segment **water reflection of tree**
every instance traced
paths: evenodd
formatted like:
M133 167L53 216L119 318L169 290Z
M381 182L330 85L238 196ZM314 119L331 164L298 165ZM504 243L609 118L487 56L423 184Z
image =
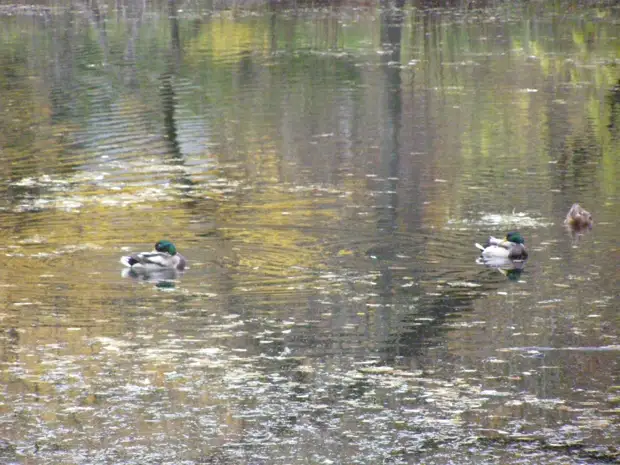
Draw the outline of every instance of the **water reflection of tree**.
M170 51L167 59L168 63L166 72L161 77L161 87L160 94L162 102L162 107L164 119L165 136L170 148L171 155L179 161L182 159L182 155L178 139L177 123L175 117L175 111L177 103L177 99L173 83L174 79L178 72L181 58L181 47L176 0L169 0L169 7L168 11L171 35L170 40Z
M381 62L384 75L381 92L382 99L381 110L381 123L383 127L380 133L380 160L379 174L388 181L386 186L387 192L382 194L377 217L377 235L382 255L394 256L395 248L394 234L397 228L399 191L398 187L401 177L401 146L400 141L402 124L402 84L400 67L403 17L403 13L401 9L403 2L399 1L396 9L385 9L381 14L381 43L388 53L382 55ZM388 262L380 262L387 265L380 268L382 289L391 289L393 285L393 274ZM385 309L392 309L392 291L381 293ZM387 314L383 318L389 318Z
M555 170L557 182L561 190L567 189L572 192L578 193L592 184L593 180L596 179L596 173L598 169L598 163L601 159L602 155L602 150L593 128L593 122L587 119L588 123L584 130L567 135L558 159Z
M617 141L620 137L620 78L617 83L613 86L609 93L608 97L608 101L610 106L610 121L608 127L612 135L613 139Z

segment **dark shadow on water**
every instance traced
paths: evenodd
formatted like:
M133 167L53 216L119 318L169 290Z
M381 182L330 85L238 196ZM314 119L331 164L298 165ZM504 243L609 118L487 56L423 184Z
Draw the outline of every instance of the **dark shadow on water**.
M182 159L182 155L178 138L177 126L175 117L176 101L176 97L174 87L172 82L174 76L173 72L169 72L161 76L161 83L160 96L162 101L162 105L164 126L164 135L169 147L169 151L172 156L179 161Z
M620 139L620 78L609 92L609 95L607 96L607 100L610 106L610 122L608 125L609 130L614 140Z
M489 264L471 263L471 267L466 267L459 272L450 274L450 281L454 285L446 285L447 279L435 278L442 286L434 295L424 292L414 291L406 294L406 298L415 303L393 329L388 344L382 347L381 356L384 363L391 364L396 363L396 357L411 357L416 358L424 354L431 348L445 344L445 332L450 330L445 324L450 321L458 320L463 313L473 309L473 302L480 298L486 297L489 293L502 289L508 290L521 279L526 263L507 260ZM432 281L433 273L420 272L418 278ZM382 295L392 295L399 291L395 289L389 290L383 289ZM402 304L403 297L402 293L397 300Z
M578 133L566 134L562 144L557 162L554 166L554 179L559 186L560 190L575 193L580 192L589 187L596 177L596 173L598 169L598 165L602 156L602 150L597 137L594 123L591 120L584 130Z

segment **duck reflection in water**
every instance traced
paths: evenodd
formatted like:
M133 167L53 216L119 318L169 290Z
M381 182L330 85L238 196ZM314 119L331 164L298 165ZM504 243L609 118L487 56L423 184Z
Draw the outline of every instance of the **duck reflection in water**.
M496 257L494 258L486 259L481 256L476 259L477 264L482 264L489 268L495 269L507 277L510 281L518 281L525 266L526 260L516 260L514 261L509 259Z
M175 269L169 269L148 271L131 268L126 268L122 270L121 274L123 278L128 278L140 281L154 284L159 288L174 288L176 284L175 283L183 273L178 271Z

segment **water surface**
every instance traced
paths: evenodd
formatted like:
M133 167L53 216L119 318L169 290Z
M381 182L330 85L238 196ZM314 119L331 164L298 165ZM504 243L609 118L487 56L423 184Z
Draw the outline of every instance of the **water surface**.
M79 464L330 463L519 464L617 463L620 395L617 231L620 118L618 9L536 4L484 9L342 7L213 10L204 6L119 3L112 5L50 3L0 6L0 223L5 243L0 258L0 456L5 463ZM190 260L190 269L174 282L122 277L120 255L148 249L160 238L170 238ZM521 273L505 273L477 264L474 242L519 229L531 254ZM564 215L576 200L594 213L594 229L575 236L563 226Z

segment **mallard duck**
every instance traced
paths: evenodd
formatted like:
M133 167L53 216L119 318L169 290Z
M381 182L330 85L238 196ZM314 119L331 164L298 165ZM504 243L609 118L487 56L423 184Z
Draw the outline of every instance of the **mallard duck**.
M588 228L592 227L593 221L592 215L578 204L579 203L574 203L571 207L566 216L565 224L573 228L577 229L581 229Z
M484 260L497 259L522 260L527 259L528 254L524 244L524 240L519 232L509 232L504 239L498 239L492 236L490 236L485 247L477 243L475 244L477 248L481 250L481 255Z
M175 245L168 240L160 240L155 245L155 250L152 252L143 252L121 257L120 262L124 265L136 271L141 271L146 273L159 272L163 270L173 270L182 271L186 268L187 261L184 256L177 252Z

